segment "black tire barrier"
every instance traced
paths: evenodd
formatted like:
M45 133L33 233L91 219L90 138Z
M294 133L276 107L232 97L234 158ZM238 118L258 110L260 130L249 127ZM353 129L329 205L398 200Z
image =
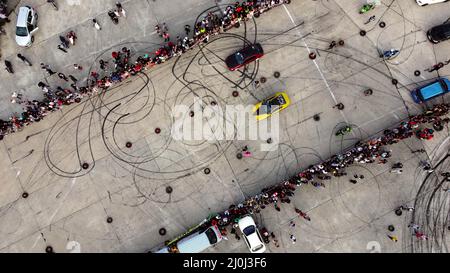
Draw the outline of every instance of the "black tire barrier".
M291 0L285 0L284 3L286 4L290 4L291 2Z
M338 110L344 110L345 109L345 105L342 103L338 103L336 106Z
M45 252L48 253L54 253L53 250L52 246L48 246L45 248Z
M82 166L82 168L86 170L87 169L89 168L89 164L87 163L83 163Z
M156 128L155 131L156 134L160 134L161 133L161 129L160 128Z
M319 114L317 114L313 116L313 120L316 121L320 121L320 119L321 119Z
M435 129L435 131L441 131L445 128L444 127L441 123L433 123L433 129Z
M373 94L373 90L372 89L368 89L364 91L364 95L368 96Z
M113 222L113 218L112 217L108 217L107 219L107 223L112 223Z
M240 27L240 23L238 21L234 26L235 28L239 28Z
M402 211L401 209L397 209L395 212L395 213L397 216L401 216L403 212Z
M254 15L255 18L259 18L260 16L260 12L255 12Z
M209 168L205 168L204 173L207 175L211 173L211 170Z
M266 144L272 144L273 141L272 138L268 138L266 142L268 143Z
M167 232L165 228L160 228L159 231L159 235L163 236L166 235Z
M132 143L131 142L127 142L125 146L127 147L125 148L131 148L132 147Z
M364 30L362 30L359 32L360 36L365 36L366 35L366 31Z
M22 198L26 199L27 197L28 199L29 194L26 192L25 191L22 195Z
M397 85L398 84L398 80L396 79L392 79L392 83L393 85Z
M212 106L216 106L217 104L217 102L213 101L210 103Z
M309 55L309 58L312 60L316 59L316 57L317 57L315 53L311 52Z
M274 73L274 77L277 78L279 78L281 74L280 75L280 71L279 73L278 71Z
M242 159L243 157L242 153L238 153L237 155L237 159Z
M440 68L444 67L444 63L441 62L437 64L438 69L442 69Z
M415 76L420 76L421 74L422 73L418 70L414 71L414 73Z
M171 194L173 192L173 188L171 186L167 186L165 191L166 191L167 194Z
M379 23L379 25L382 29L383 28L386 26L386 23L382 21L382 22Z
M237 91L233 91L232 94L233 97L238 97L239 96L239 92Z
M190 111L189 115L190 117L194 117L195 114L194 111Z
M389 225L388 228L388 230L392 232L395 231L395 227L393 225Z
M261 77L260 80L261 83L264 83L268 80L264 77Z
M344 40L339 40L338 44L341 46L343 46L345 44Z

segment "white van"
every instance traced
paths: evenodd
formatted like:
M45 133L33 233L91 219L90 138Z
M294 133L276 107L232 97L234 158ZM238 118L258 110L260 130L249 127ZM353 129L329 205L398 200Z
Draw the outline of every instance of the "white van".
M192 234L185 238L184 238L177 242L176 248L179 253L197 253L201 252L205 250L211 246L215 245L220 242L223 238L219 229L215 224L202 232L196 232ZM170 253L168 246L162 248L154 253Z

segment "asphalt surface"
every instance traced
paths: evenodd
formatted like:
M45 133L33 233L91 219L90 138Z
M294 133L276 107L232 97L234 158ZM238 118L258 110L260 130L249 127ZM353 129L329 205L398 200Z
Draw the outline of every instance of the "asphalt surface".
M44 252L49 245L57 252L144 252L178 236L208 216L259 192L263 188L288 178L306 168L346 149L361 139L366 139L425 109L412 101L409 91L437 77L449 75L449 65L434 73L423 71L439 62L449 60L450 42L432 45L426 38L426 30L448 19L450 2L419 8L413 0L382 1L382 5L366 15L358 15L359 1L294 1L290 5L280 6L234 30L214 37L209 42L115 87L106 93L60 111L2 141L0 156L2 176L0 180L0 251L5 252ZM281 246L268 245L269 252L448 252L448 193L444 192L439 172L446 170L449 132L447 128L429 142L412 139L393 146L392 163L400 161L405 165L403 175L390 174L390 165L356 165L347 170L349 176L331 180L324 190L308 186L299 190L291 204L283 204L279 213L270 206L254 219L279 237ZM56 12L42 0L35 5L41 19L34 46L21 50L13 43L14 23L7 25L8 37L1 39L2 59L12 59L17 72L11 75L1 70L0 110L3 118L20 109L9 103L11 92L19 91L29 98L39 98L42 94L36 84L43 79L53 86L65 84L56 78L45 76L39 68L40 61L49 64L55 69L83 80L90 69L98 69L98 58L108 58L113 50L127 45L135 55L154 50L163 42L154 31L155 23L166 22L172 37L183 33L183 27L208 10L218 8L213 1L123 1L128 16L116 26L112 24L106 14L116 1L58 1L60 9ZM170 134L173 124L172 110L178 105L191 106L195 98L200 98L206 103L217 102L218 106L235 105L251 105L281 90L288 94L293 104L280 114L280 143L274 151L262 151L258 148L266 140L175 141ZM228 72L222 60L242 46L242 39L261 43L267 55L240 72ZM56 49L59 34L74 30L78 36L78 43L65 55ZM214 252L248 252L244 242L231 238L208 250ZM432 239L424 242L413 237L407 226L411 221L418 223ZM433 175L428 175L419 169L419 162L425 158L440 166ZM401 54L391 62L379 59L379 50L400 48ZM345 138L335 138L335 132L345 124L354 125L354 133ZM416 212L395 216L394 209L405 204L416 206ZM35 64L30 68L21 65L14 57L19 51ZM294 206L306 211L313 220L307 223L295 215ZM247 144L254 156L240 160L235 157ZM96 31L89 22L97 17L104 30ZM344 46L328 49L332 40L344 40ZM348 181L354 174L365 176L354 185ZM74 62L86 68L79 73L73 70ZM252 82L262 77L268 80L257 87ZM338 102L346 105L342 112L332 107ZM375 91L370 97L362 94L368 87ZM400 242L389 241L388 234L397 236ZM167 230L166 236L160 236L158 230L163 227ZM374 22L363 24L372 15L377 15ZM388 224L397 227L393 234L387 230ZM425 154L410 152L422 148L427 150ZM297 243L292 245L289 236L296 235ZM314 61L307 56L312 52L318 56ZM440 97L434 103L444 102L448 97ZM296 222L295 229L289 226L291 219ZM174 189L169 195L165 190L168 186ZM413 75L416 70L422 71L420 76ZM133 143L131 148L125 148L127 142ZM312 119L318 113L320 121ZM87 170L80 166L87 162Z

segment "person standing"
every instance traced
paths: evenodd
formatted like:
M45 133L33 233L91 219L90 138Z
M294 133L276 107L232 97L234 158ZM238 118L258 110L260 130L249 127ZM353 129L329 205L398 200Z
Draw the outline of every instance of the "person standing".
M428 240L428 238L424 233L417 231L416 231L414 235L415 235L417 239L422 240L426 240L424 241Z
M165 42L169 42L170 41L170 37L169 33L165 32L164 31L163 36Z
M80 70L81 71L83 69L82 66L77 65L79 64L74 64L74 69L76 70Z
M54 71L50 69L49 65L45 65L44 63L39 64L41 65L41 69L45 70L50 76L54 74L56 74L56 72L54 72Z
M126 12L123 8L120 2L116 2L116 6L119 13L124 17L126 17Z
M185 25L184 29L186 33L186 36L188 36L191 30L191 29L190 25Z
M390 172L393 173L398 174L402 174L403 172L403 164L400 162L396 163L392 166L392 168Z
M308 221L311 221L310 217L305 213L299 209L295 208L295 212L301 217Z
M401 174L403 173L403 170L401 169L392 169L390 172L390 173Z
M403 205L401 206L400 207L401 210L405 210L409 212L411 212L415 210L416 209L412 206L409 206L405 205L404 207Z
M99 75L96 71L92 71L90 75L90 76L96 80L97 81L99 77Z
M13 92L11 95L11 103L21 103L22 101L22 95L21 93Z
M64 74L60 72L59 74L58 72L58 77L63 80L67 82L68 80L68 78L64 75L66 74Z
M93 26L98 30L100 31L102 29L97 20L95 18L91 21L93 22Z
M26 58L26 57L19 53L18 55L17 53L17 56L21 61L27 63L30 67L31 65L31 64Z
M297 240L296 241L296 237L292 234L290 234L290 239L293 245L294 244L295 244Z
M109 63L101 59L99 60L100 68L100 69L105 70L106 68L106 66L105 65Z
M289 225L291 228L295 228L296 225L294 221L292 220L291 220Z
M419 225L412 223L411 222L408 226L414 233L415 235L418 231L419 233L419 227L420 229Z
M156 25L155 28L156 33L161 37L163 36L162 33L161 29L159 25Z

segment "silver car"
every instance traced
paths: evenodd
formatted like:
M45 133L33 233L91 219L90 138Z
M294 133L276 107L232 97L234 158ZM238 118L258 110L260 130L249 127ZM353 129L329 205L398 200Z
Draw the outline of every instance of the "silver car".
M16 43L20 46L27 47L31 46L34 40L33 34L38 30L37 24L38 20L38 15L32 7L28 6L24 6L19 8L19 12L17 17L16 32Z

